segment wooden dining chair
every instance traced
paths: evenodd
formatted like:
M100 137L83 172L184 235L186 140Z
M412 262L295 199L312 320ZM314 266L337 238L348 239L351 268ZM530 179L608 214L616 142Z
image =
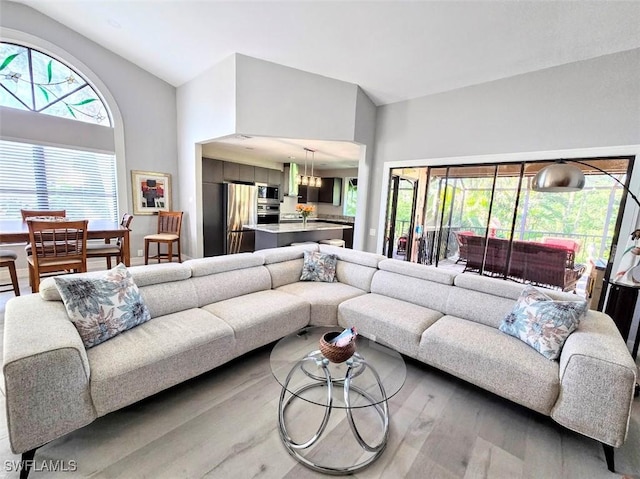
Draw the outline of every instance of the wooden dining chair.
M15 262L17 258L17 254L10 250L0 250L0 267L8 267L11 281L11 285L15 295L20 297L20 292L17 277L16 271ZM5 292L10 291L9 289L2 289L0 292ZM9 286L9 284L2 284L1 287Z
M148 264L148 260L157 258L159 264L162 258L167 258L170 263L173 258L173 243L177 243L177 252L178 262L181 262L180 239L180 234L183 212L170 212L160 211L158 215L158 225L157 234L148 235L144 237L145 249L145 265ZM149 256L150 243L157 243L158 252L156 256ZM166 244L168 249L167 253L161 253L161 244Z
M66 210L33 210L21 209L22 220L26 221L30 218L39 218L43 219L47 217L56 218L66 218ZM25 247L25 251L27 255L31 255L31 245L29 242Z
M29 236L32 249L32 255L28 256L30 283L34 293L39 291L40 276L44 273L53 272L83 272L87 272L86 257L87 231L88 220L72 221L50 221L28 220Z
M122 261L123 254L122 250L123 244L123 238L118 237L115 245L111 243L109 238L105 239L104 244L96 243L87 243L87 258L106 257L107 269L112 269L112 264L111 259L116 257L116 265ZM133 216L125 212L121 220L120 225L128 229L131 223Z
M66 210L31 210L21 209L21 213L23 221L25 221L29 218L38 217L66 217Z

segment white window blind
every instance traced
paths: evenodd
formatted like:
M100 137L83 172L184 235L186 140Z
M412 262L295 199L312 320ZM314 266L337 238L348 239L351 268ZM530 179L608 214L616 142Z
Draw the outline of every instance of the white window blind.
M65 209L70 219L104 219L114 221L118 220L115 155L111 154L102 154L84 151L7 141L0 141L0 219L21 219L20 209Z

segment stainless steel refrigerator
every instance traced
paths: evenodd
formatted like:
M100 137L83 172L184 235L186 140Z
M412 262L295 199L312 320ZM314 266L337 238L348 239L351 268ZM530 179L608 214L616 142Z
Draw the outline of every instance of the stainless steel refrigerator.
M250 252L254 251L255 241L255 232L252 230L244 230L243 225L253 225L257 224L257 187L252 185L236 184L226 184L225 206L226 208L226 253L229 254L243 252Z

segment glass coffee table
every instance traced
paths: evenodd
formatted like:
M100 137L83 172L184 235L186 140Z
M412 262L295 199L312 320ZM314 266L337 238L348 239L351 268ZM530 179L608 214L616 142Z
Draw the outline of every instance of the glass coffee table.
M336 364L328 361L319 351L319 339L328 331L340 331L341 327L309 327L281 339L275 346L270 357L272 373L282 387L279 401L278 414L280 436L289 453L302 464L314 470L334 475L351 474L368 466L381 455L387 443L389 432L389 419L388 400L400 390L405 381L406 369L402 355L360 335L356 340L356 353L345 362Z

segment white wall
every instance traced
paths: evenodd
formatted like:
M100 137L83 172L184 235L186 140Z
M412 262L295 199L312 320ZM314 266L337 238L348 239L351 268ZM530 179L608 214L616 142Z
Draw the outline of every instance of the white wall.
M384 162L410 162L428 164L432 158L440 164L467 162L475 155L489 155L484 161L490 161L491 155L501 154L503 162L525 152L540 152L528 156L546 157L544 152L555 150L582 150L601 147L601 153L621 154L614 146L640 145L640 49L628 51L439 94L384 106L378 108L375 161L370 186L370 197L381 199L386 193ZM379 221L381 212L379 199L377 204L370 206L368 219L371 224ZM625 223L621 233L629 231L636 218L632 212L625 215ZM637 188L640 165L636 164L632 184ZM637 150L627 147L626 152Z
M359 125L357 121L357 103L364 101L356 85L332 79L239 54L235 54L195 79L179 87L177 96L179 159L181 178L179 192L182 208L186 211L183 247L187 254L198 257L203 255L202 226L202 210L201 185L201 157L203 147L195 144L236 133L249 135L307 139L355 141L357 131L363 139L373 144L374 122L370 120L371 112L363 105Z
M57 22L25 5L3 1L0 19L1 37L5 40L28 39L28 44L65 61L78 69L105 97L114 117L114 145L118 161L119 207L121 213L132 210L130 169L170 172L175 182L178 178L176 127L176 93L174 87ZM132 225L132 255L142 248L142 236L155 230L157 221L155 216L135 216ZM174 194L173 207L179 210L180 204ZM50 132L42 131L43 136L51 137ZM0 120L0 136L4 122Z
M356 85L273 63L241 55L236 55L237 115L236 129L240 133L250 135L327 140L344 140L353 141L354 135L357 89Z
M203 257L202 224L202 211L203 207L202 196L202 143L212 139L228 135L235 132L236 114L236 96L235 77L236 57L232 55L192 80L177 88L178 136L179 151L178 156L179 167L181 174L178 194L182 208L185 212L182 233L183 237L182 246L185 253L192 257Z

